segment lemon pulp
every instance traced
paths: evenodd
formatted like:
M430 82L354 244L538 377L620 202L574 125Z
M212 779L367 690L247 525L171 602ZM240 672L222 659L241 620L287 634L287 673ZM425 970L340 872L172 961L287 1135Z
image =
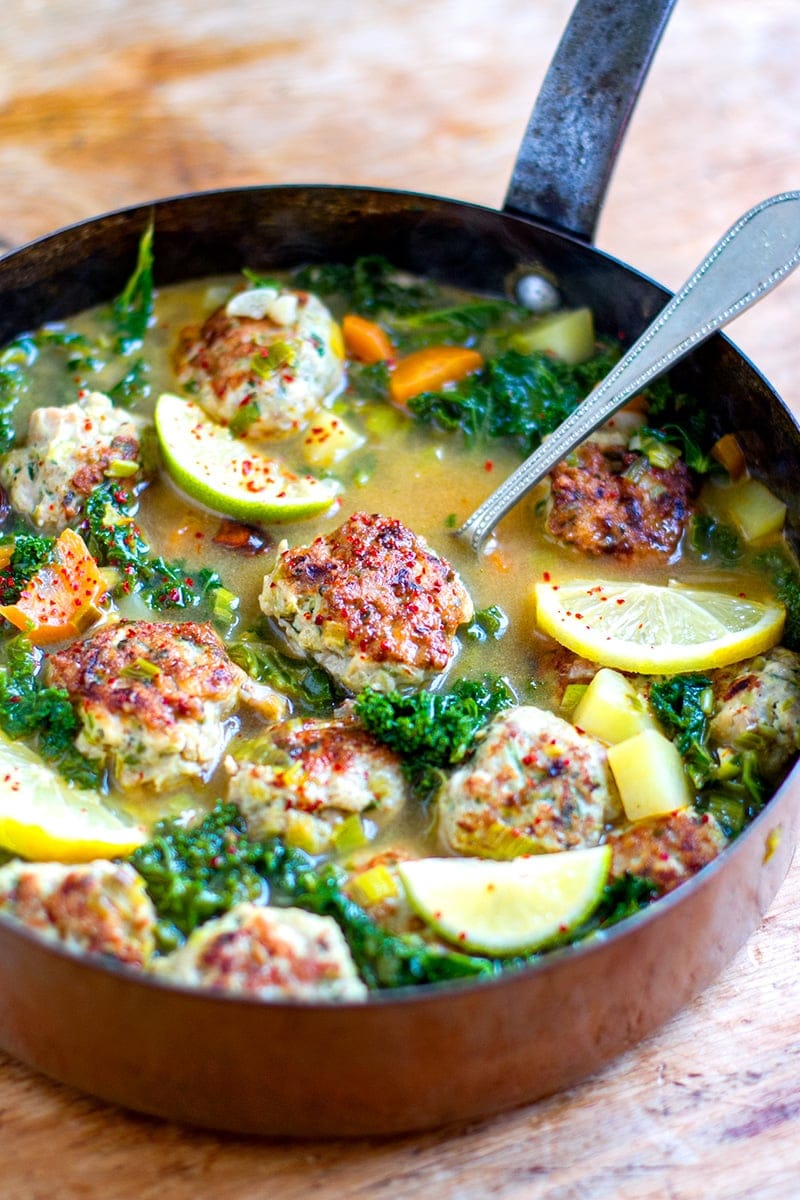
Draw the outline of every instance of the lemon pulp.
M785 607L777 601L764 602L724 592L670 585L594 580L562 583L550 581L538 583L535 588L537 625L546 633L577 654L603 666L636 673L667 674L720 667L763 653L779 642L785 621Z
M434 858L400 862L397 869L413 910L445 939L467 950L501 956L527 953L541 948L581 923L596 908L608 877L612 852L608 845L525 857L502 861L467 858Z

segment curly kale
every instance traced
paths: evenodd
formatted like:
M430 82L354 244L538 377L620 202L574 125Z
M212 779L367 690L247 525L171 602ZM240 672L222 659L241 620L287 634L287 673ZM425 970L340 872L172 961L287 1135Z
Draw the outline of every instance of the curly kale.
M7 566L0 570L0 605L10 605L16 603L24 587L42 565L51 560L55 543L55 538L30 534L17 534L13 539L13 551Z
M140 238L135 268L119 296L112 302L110 314L112 325L116 338L116 351L124 356L141 346L153 312L154 287L153 274L153 226L152 221Z
M310 856L275 839L262 842L248 839L244 822L236 805L221 802L201 821L188 829L169 819L158 823L152 840L134 852L130 860L143 878L158 915L157 936L160 951L169 952L200 924L247 900L297 906L314 913L332 917L340 927L365 982L372 988L396 987L487 974L497 969L489 960L433 948L413 935L393 935L383 930L342 890L342 874L333 866L318 867Z
M84 506L84 519L81 529L90 551L100 565L114 567L120 572L122 579L119 589L126 594L137 592L152 610L199 608L214 616L214 592L222 587L222 580L216 571L205 568L190 573L183 563L170 561L150 554L149 546L132 515L135 510L135 495L117 482L106 481L91 492Z
M428 794L437 790L444 770L462 762L473 748L476 737L494 715L513 704L515 699L510 687L504 679L487 677L482 680L459 680L447 691L422 691L408 696L395 692L382 693L370 688L364 689L355 700L355 712L366 729L378 740L396 752L403 761L404 770L417 791Z
M511 349L487 361L485 367L447 391L422 393L409 400L409 408L418 420L444 430L461 430L467 440L506 439L527 455L539 446L543 438L554 431L611 368L619 356L618 348L607 346L585 363L571 366L542 351L527 355Z
M383 256L375 254L359 257L351 264L312 264L296 270L292 276L293 286L327 296L336 295L350 310L363 314L375 314L383 310L399 313L413 312L431 304L437 295L436 285L427 281L413 280L402 273Z
M340 698L329 675L310 660L295 659L283 654L259 636L261 632L257 629L246 632L229 645L228 652L233 661L259 682L266 683L292 700L294 706L299 712L310 715L321 715L329 713Z
M699 811L708 812L716 817L726 836L735 838L761 810L768 798L768 788L760 772L756 750L749 748L738 749L721 759L709 745L709 723L714 701L711 680L700 674L676 675L653 684L650 693L651 706L668 734L674 741L682 757L686 773L696 792L695 805Z
M66 690L44 685L38 673L38 655L26 638L17 637L6 644L6 664L0 675L0 727L10 739L32 739L39 753L67 779L85 787L101 786L103 780L103 768L76 750L75 741L80 724Z

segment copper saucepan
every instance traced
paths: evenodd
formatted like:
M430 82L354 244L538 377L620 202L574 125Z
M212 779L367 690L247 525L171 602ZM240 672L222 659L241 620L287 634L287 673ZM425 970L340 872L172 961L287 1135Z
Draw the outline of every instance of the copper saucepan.
M653 1030L713 979L756 926L789 869L800 818L796 769L749 829L697 878L600 940L553 953L536 966L486 981L376 995L365 1004L324 1005L262 1002L179 989L55 948L0 917L0 1045L31 1066L80 1089L145 1112L225 1130L296 1136L359 1135L405 1131L484 1116L543 1096L576 1081ZM503 292L505 279L522 264L536 265L557 279L565 305L590 304L600 331L633 339L663 305L668 293L648 279L592 247L591 241L616 150L674 0L580 0L553 62L520 152L503 212L409 192L307 186L248 188L188 195L105 215L36 241L0 261L0 341L118 295L130 271L140 234L153 216L158 284L250 267L259 270L382 252L398 265L471 290ZM705 394L720 430L736 429L752 469L787 503L789 536L797 544L800 527L796 483L800 473L800 429L762 375L720 334L684 362L677 375L678 386Z

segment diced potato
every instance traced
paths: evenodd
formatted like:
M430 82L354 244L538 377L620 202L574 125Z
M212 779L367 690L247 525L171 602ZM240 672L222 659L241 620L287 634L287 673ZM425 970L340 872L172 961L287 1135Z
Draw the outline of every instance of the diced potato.
M317 413L312 420L303 440L302 451L305 462L311 467L328 469L364 442L363 436L346 423L342 417L331 411L324 410Z
M644 699L621 673L609 668L600 668L592 679L572 714L572 722L583 731L610 744L619 743L647 729L657 729L658 725Z
M779 532L783 527L787 507L762 483L756 479L747 478L720 492L718 501L724 509L727 518L734 523L747 541L754 541Z
M648 729L608 749L608 762L615 779L626 816L633 821L662 816L689 805L691 801L690 789L679 752L673 743L657 730Z
M543 317L529 327L515 333L509 342L510 347L522 353L531 353L535 351L547 351L571 365L583 362L592 356L595 350L595 331L592 311L588 308L581 308L557 313Z

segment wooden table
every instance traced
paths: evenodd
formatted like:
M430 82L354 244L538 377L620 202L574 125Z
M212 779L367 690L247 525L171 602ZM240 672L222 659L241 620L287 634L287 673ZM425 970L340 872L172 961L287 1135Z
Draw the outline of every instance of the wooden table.
M272 182L352 182L428 191L499 207L532 102L571 8L568 0L385 0L269 0L135 0L4 0L0 79L0 244L9 247L92 213L161 195L221 185ZM788 1198L800 1195L800 955L797 944L800 866L795 866L764 923L716 984L652 1039L569 1093L484 1123L429 1135L351 1143L267 1143L192 1131L122 1112L43 1080L9 1059L0 1059L0 1198L105 1197L149 1200L156 1197L427 1198L545 1197L549 1200ZM795 0L681 0L668 28L622 153L598 234L597 244L669 285L678 286L719 234L752 202L800 184L800 19ZM800 406L800 277L735 325L734 336L792 404Z

